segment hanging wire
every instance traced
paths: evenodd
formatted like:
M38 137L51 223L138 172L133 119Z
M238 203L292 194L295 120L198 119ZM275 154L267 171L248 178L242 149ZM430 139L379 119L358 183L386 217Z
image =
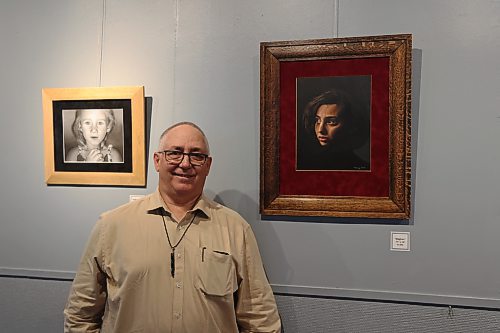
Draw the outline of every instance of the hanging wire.
M101 28L100 49L99 71L99 87L101 87L102 81L102 72L103 54L104 34L105 21L106 17L106 0L102 0L102 11Z
M176 0L175 3L175 20L174 37L173 60L173 67L172 71L173 83L173 88L174 94L172 100L172 109L173 115L175 118L176 112L176 92L175 94L176 88L176 68L178 41L178 36L180 20L180 6L179 1L181 0Z
M335 0L334 3L334 8L333 15L334 19L333 30L333 34L334 38L338 38L339 30L339 0Z

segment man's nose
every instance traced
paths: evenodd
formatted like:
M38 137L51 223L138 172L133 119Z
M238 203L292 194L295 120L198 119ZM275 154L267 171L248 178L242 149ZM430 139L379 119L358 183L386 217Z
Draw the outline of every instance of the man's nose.
M182 157L181 162L179 164L180 167L183 168L190 168L191 166L190 158L189 155L185 154Z

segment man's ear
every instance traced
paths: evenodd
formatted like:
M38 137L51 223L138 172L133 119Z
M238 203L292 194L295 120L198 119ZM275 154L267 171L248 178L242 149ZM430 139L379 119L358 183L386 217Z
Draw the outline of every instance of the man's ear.
M160 158L159 154L155 152L153 156L154 163L155 169L158 173L159 172L159 168Z
M210 155L207 159L207 161L205 162L207 170L206 169L206 173L208 176L211 166L212 162L212 158Z

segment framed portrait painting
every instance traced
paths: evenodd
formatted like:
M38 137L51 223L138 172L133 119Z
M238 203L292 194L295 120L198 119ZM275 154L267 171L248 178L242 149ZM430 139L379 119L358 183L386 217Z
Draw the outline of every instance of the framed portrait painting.
M352 217L406 219L410 218L411 166L411 58L412 36L408 34L294 41L262 42L260 46L261 86L261 113L260 211L263 215Z
M145 127L144 90L142 86L126 87L68 88L43 88L42 93L44 128L45 180L48 185L74 185L145 186Z

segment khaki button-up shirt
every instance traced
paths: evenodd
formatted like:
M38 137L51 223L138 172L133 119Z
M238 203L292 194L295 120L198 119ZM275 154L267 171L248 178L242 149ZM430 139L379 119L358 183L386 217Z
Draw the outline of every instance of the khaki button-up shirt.
M198 202L182 221L174 222L158 191L150 195L103 214L94 227L80 263L65 310L65 332L99 332L108 333L145 332L149 333L164 332L210 332L280 332L281 325L274 297L265 275L255 237L249 225L235 212L202 196ZM173 247L178 243L174 252L175 273L172 277L171 262L172 249L167 239L166 231Z

